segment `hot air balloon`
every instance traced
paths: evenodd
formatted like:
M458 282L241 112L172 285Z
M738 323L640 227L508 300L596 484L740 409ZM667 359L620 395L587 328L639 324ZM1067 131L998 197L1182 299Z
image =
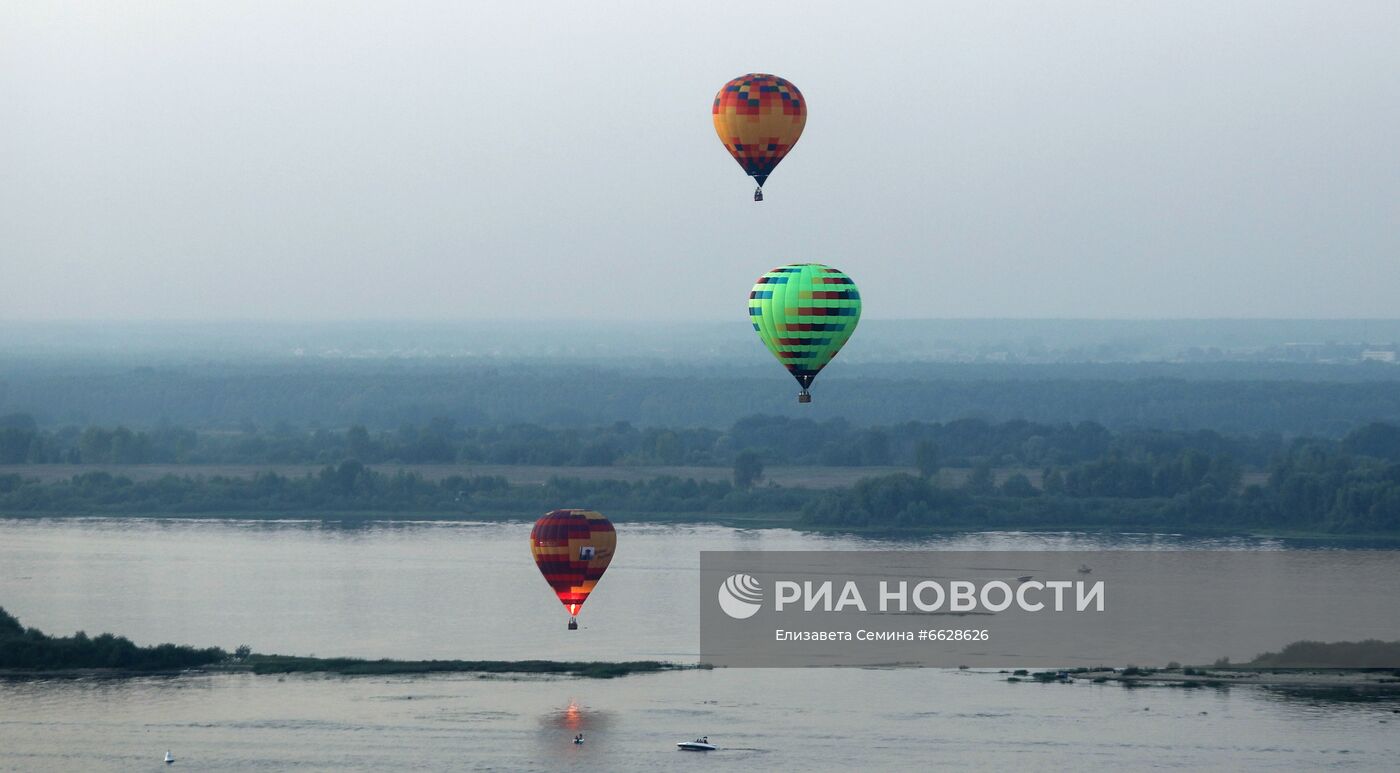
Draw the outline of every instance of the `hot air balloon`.
M838 269L815 263L804 263L774 268L758 279L749 295L749 312L753 326L764 344L790 372L802 387L798 402L808 403L812 400L808 389L816 375L833 359L855 330L861 313L861 302L858 289L850 278Z
M807 110L805 100L797 87L785 79L770 74L750 73L731 80L721 88L713 103L712 116L717 135L733 157L757 183L754 200L763 201L762 185L799 139L805 125Z
M609 565L615 552L616 534L611 522L599 512L576 509L561 509L549 512L536 522L530 536L531 552L540 571L570 615L568 629L577 630L576 615Z

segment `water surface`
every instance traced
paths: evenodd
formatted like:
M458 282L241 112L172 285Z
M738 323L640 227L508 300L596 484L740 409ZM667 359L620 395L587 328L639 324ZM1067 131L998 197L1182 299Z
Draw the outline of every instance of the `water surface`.
M535 678L198 675L168 678L0 681L0 770L156 770L167 747L190 769L343 770L423 769L580 770L966 769L1115 770L1163 767L1190 769L1392 769L1400 748L1400 704L1286 697L1257 687L1225 690L1005 683L998 674L949 670L733 669L636 676L614 680ZM581 615L581 631L565 631L566 616L528 559L528 524L383 524L349 530L316 524L86 519L0 522L0 604L27 623L53 633L113 631L145 643L168 641L298 654L412 658L695 659L698 551L708 549L1281 549L1272 541L1197 541L1174 537L981 534L898 545L777 530L745 531L719 527L622 525L617 558ZM709 755L676 752L674 742L706 733L724 749ZM581 748L568 742L579 731L589 739Z

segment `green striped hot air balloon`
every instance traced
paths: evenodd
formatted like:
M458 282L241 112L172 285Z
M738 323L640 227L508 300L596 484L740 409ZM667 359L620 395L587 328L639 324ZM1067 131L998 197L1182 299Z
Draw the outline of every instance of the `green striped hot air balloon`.
M804 263L774 268L758 279L749 296L749 312L753 326L764 344L790 372L802 387L798 402L806 403L812 401L808 389L816 375L831 361L854 332L861 313L860 295L853 281L840 270L822 264Z

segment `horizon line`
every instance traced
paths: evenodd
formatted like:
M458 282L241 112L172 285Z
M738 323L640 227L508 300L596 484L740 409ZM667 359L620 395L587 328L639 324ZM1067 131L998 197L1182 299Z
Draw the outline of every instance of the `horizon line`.
M142 318L20 318L0 317L0 323L27 325L57 325L170 324L174 325L277 324L318 325L353 324L394 324L441 325L495 323L510 324L585 324L589 323L671 325L712 324L747 324L747 319L716 318L682 321L612 317L591 318L565 317L445 317L441 318L393 317L300 318L292 317ZM1333 317L1311 316L1289 317L1264 316L1142 317L1118 316L1043 317L1031 316L943 317L877 317L863 316L861 321L878 322L1400 322L1400 317Z

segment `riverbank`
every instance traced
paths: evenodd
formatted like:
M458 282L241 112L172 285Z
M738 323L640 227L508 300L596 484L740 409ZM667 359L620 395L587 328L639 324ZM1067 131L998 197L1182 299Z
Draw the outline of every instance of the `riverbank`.
M30 669L0 668L0 679L24 680L71 679L121 679L126 678L238 673L249 673L261 675L308 674L331 674L344 676L417 675L456 673L513 676L558 676L595 679L609 679L632 675L709 668L705 666L654 661L501 661L425 660L368 660L349 658L323 658L254 654L241 661L180 669L84 668Z
M141 647L128 639L108 633L90 637L82 631L67 637L51 636L35 628L24 628L17 618L0 608L0 678L41 679L68 678L110 678L240 672L259 674L324 673L343 675L390 675L450 673L549 675L607 679L634 674L699 668L703 667L652 660L624 661L484 660L396 660L392 659L324 658L251 653L246 646L231 654L218 647L198 648L170 643Z
M294 517L343 522L382 520L526 520L560 506L584 506L604 512L619 522L710 523L745 528L790 528L896 539L975 531L1009 531L1188 534L1198 536L1245 536L1287 531L1290 537L1337 540L1400 539L1400 526L1384 509L1368 508L1365 518L1334 512L1288 516L1291 500L1283 492L1298 481L1239 494L1205 483L1189 492L1123 490L1075 482L1099 469L1070 470L1052 493L1034 488L1020 475L998 488L989 481L953 489L905 472L859 480L850 486L823 489L769 485L740 486L729 482L675 477L630 481L553 477L540 484L514 484L502 476L450 476L434 481L403 471L387 474L348 460L296 478L266 472L253 477L166 476L153 480L135 480L98 471L50 482L13 475L0 476L0 517L51 517L69 515L167 516L275 520ZM1358 482L1381 473L1369 467L1358 472Z
M1286 688L1382 690L1400 696L1400 671L1382 670L1312 669L1191 668L1183 669L1142 670L1130 669L1100 669L1068 673L1064 679L1097 683L1114 682L1128 687L1163 686L1190 688L1212 687L1217 688L1238 685L1249 685Z
M559 661L539 660L517 661L413 660L369 660L350 658L323 658L271 655L251 655L240 663L215 667L224 671L248 670L256 674L329 673L344 675L391 675L445 673L552 675L607 679L636 674L702 668L706 666L689 665L658 661Z
M1094 535L1152 534L1180 538L1281 540L1299 548L1316 547L1374 549L1400 549L1400 532L1342 533L1288 529L1276 530L1222 527L1214 528L1196 525L1147 529L1106 526L1100 523L1001 525L979 527L975 525L926 525L902 528L879 525L857 526L809 523L797 512L719 513L702 511L686 512L653 512L609 509L606 514L615 524L716 526L740 529L785 529L820 535L849 536L896 542L985 533L1061 534ZM349 528L418 523L532 523L538 514L534 511L504 512L493 514L432 511L411 512L357 511L313 513L287 510L263 512L170 512L154 514L133 514L81 511L0 512L0 519L27 520L52 520L225 521L256 523L300 523Z

